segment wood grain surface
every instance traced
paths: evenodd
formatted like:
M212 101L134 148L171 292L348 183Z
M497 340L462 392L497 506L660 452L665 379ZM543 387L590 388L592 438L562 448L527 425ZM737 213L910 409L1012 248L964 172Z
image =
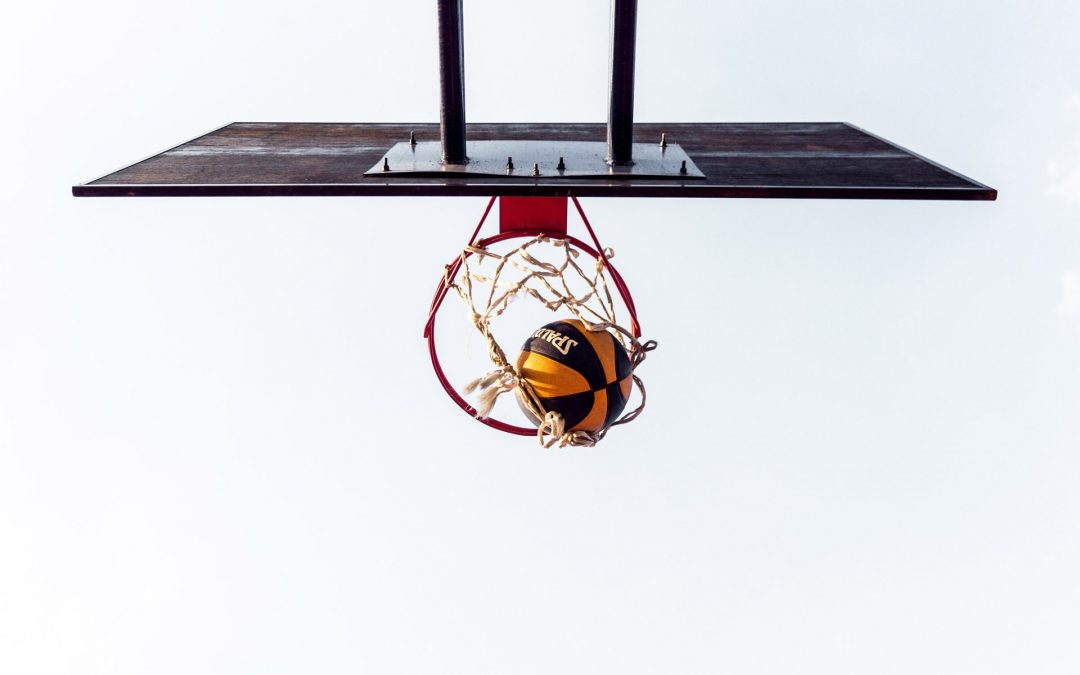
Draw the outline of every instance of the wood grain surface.
M419 140L438 140L438 124L300 123L234 123L98 179L72 187L74 196L532 196L889 199L996 200L996 191L847 123L741 123L635 124L635 142L648 142L666 132L668 142L680 144L705 174L705 181L601 179L442 177L435 178L363 176L388 149L414 132ZM606 127L602 124L468 124L469 140L606 140Z

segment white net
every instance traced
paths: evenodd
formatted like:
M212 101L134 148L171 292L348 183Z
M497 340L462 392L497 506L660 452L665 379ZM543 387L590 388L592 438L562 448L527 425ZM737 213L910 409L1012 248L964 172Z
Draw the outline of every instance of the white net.
M495 338L491 324L505 312L515 299L523 296L532 299L551 312L566 311L582 322L589 331L609 331L628 352L634 371L656 345L655 341L640 342L633 332L619 323L606 269L615 252L607 248L594 260L584 265L578 260L583 254L568 240L540 234L501 254L476 244L467 245L455 265L448 266L444 282L465 302L470 320L486 341L493 370L469 383L464 393L476 393L478 418L488 417L499 395L515 391L520 402L538 422L537 437L542 447L593 446L602 439L610 428L630 422L643 411L645 403L645 388L636 372L632 375L640 400L635 408L598 432L566 429L565 421L557 411L547 411L527 380L522 377Z

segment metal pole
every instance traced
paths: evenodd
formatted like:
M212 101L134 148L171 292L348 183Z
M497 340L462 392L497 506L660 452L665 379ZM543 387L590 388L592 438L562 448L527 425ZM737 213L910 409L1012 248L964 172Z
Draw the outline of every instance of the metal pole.
M466 124L465 119L462 0L438 0L438 22L441 106L440 117L440 134L442 146L442 162L452 164L466 163Z
M637 10L637 0L611 0L611 31L609 80L610 96L607 136L608 153L607 160L612 165L632 165L634 82Z

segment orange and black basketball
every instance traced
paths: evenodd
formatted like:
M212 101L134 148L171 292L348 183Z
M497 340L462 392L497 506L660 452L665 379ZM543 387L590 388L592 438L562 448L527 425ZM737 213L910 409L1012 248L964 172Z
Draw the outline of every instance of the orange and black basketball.
M516 361L517 371L532 387L546 411L557 411L564 418L566 431L598 432L617 420L625 407L632 388L632 367L627 351L609 331L589 331L580 320L562 320L545 325L534 333L525 343ZM522 406L535 425L539 421Z

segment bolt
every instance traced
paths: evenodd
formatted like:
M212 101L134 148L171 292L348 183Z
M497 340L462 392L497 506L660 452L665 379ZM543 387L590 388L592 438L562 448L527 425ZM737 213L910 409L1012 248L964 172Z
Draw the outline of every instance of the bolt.
M666 133L662 133L661 135L660 146L661 150L666 149L667 145L666 137Z
M541 176L539 168L538 163L534 163L532 171L532 175L535 176Z
M381 169L385 172L389 172L391 170L388 161L388 159L384 157L383 168Z
M506 165L506 168L507 172L512 172L514 169L514 165L512 161L512 157L508 157Z
M687 167L686 160L682 160L681 166L679 172L682 175L687 175L688 171Z
M416 146L417 142L415 132L411 130L410 134L410 138L409 142L411 146Z
M557 169L559 171L565 171L566 167L563 157L560 157L558 162Z

